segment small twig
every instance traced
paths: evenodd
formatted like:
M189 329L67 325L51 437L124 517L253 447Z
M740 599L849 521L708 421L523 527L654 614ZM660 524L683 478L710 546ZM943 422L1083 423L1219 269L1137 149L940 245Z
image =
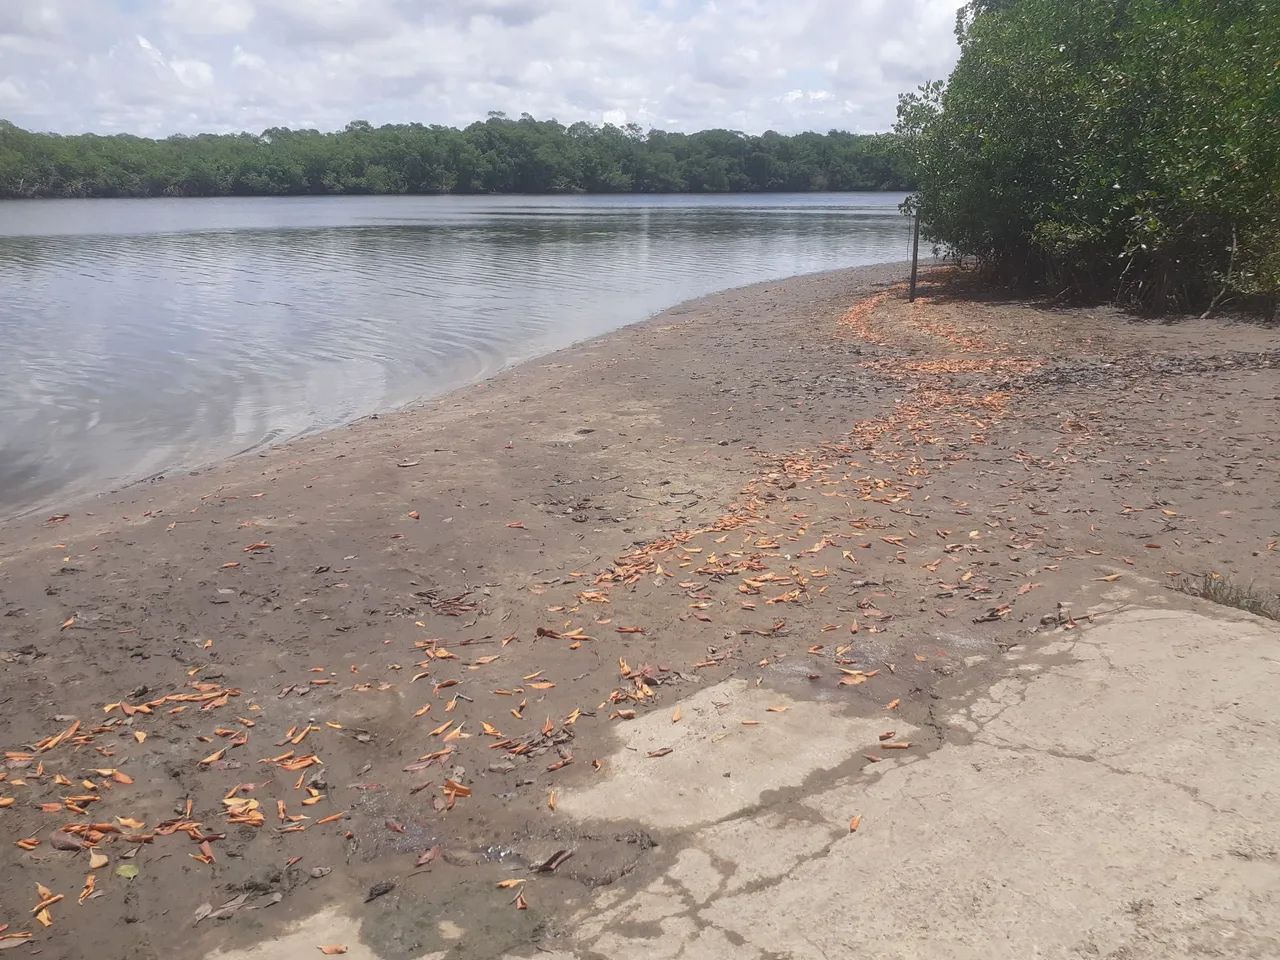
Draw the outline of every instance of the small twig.
M1232 235L1232 242L1228 266L1224 281L1223 287L1210 303L1206 310L1200 315L1199 320L1207 320L1227 292L1229 288L1237 251L1237 233L1233 224Z

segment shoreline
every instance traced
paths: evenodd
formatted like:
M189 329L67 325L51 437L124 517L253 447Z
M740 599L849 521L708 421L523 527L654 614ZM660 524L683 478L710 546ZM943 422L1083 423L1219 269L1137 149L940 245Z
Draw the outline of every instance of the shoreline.
M424 396L338 424L320 426L277 440L265 440L232 453L191 464L176 464L153 473L96 491L73 495L67 498L49 497L14 512L0 512L0 545L3 544L4 525L34 518L41 514L60 514L126 494L137 488L151 486L176 476L198 476L223 465L299 442L319 439L330 433L347 430L361 423L394 414L410 412L450 398L479 384L497 379L516 369L611 337L624 330L653 322L668 312L693 307L699 303L733 291L743 291L772 284L801 281L805 279L865 270L878 272L883 269L909 270L909 261L890 261L883 263L816 271L726 288L674 304L639 320L549 351L507 363L482 378L464 383L437 394Z
M979 298L945 272L931 273L915 305L902 297L900 264L806 275L713 293L419 405L110 496L55 523L32 518L0 525L0 702L8 735L0 791L0 853L14 882L0 886L0 918L48 956L78 957L85 942L142 959L291 960L342 943L353 960L525 960L534 956L790 955L801 941L833 956L869 946L890 958L952 954L938 940L987 956L1097 943L1100 955L1156 936L1146 918L1216 924L1196 890L1224 882L1241 856L1213 846L1169 845L1167 824L1230 821L1232 841L1268 851L1280 813L1253 775L1280 719L1269 705L1275 625L1177 592L1183 578L1210 570L1278 592L1280 440L1272 412L1280 392L1280 353L1268 331L1216 321L1152 326L1111 311ZM847 910L850 877L878 908L875 928ZM30 923L37 882L60 896L47 927ZM1234 924L1275 940L1274 923L1227 908ZM1257 880L1236 878L1231 896L1269 896ZM1008 898L1006 879L1035 883L1032 899ZM97 888L72 905L92 871Z

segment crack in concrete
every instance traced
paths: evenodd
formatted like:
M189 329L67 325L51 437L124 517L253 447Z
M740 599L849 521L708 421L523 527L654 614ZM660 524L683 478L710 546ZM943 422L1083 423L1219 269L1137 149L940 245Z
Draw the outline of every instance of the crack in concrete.
M1201 797L1199 789L1188 784L1136 770L1132 770L1117 766L1092 755L1072 753L1068 751L1046 747L1038 747L1027 744L1018 744L1007 741L980 740L974 740L975 744L1017 754L1023 753L1047 756L1057 759L1086 763L1095 764L1116 775L1136 777L1171 787L1186 795L1195 802L1221 815L1238 816L1236 812L1218 807Z

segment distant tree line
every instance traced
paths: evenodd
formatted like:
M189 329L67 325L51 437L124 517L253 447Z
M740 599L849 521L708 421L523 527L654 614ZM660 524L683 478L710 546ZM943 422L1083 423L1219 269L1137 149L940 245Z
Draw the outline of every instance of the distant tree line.
M58 135L30 132L0 120L0 197L145 197L168 196L496 193L622 193L901 190L913 185L893 134L859 135L836 131L785 136L771 131L758 136L718 129L688 134L579 122L568 126L523 115L517 121L496 113L463 129L414 123L377 126L359 120L334 133L273 127L260 134L173 136L158 140L126 135Z
M914 163L919 192L913 201L930 236L953 253L972 258L997 279L1059 292L1110 299L1152 310L1208 308L1225 299L1258 302L1275 310L1280 298L1280 6L1276 0L974 0L961 9L957 27L962 54L947 83L933 82L900 100L898 130Z

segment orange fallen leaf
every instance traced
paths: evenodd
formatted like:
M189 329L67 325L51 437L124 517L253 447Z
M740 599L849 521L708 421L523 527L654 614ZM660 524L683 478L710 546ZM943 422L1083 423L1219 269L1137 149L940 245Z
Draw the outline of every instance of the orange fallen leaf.
M222 748L198 762L198 766L205 767L223 758L226 752L226 748Z
M472 796L472 789L451 779L446 779L443 786L444 792L453 796L466 798Z
M272 548L272 543L261 541L249 545L244 548L244 552L256 552Z
M514 902L517 910L525 910L529 907L524 897L522 890L516 897Z
M47 912L47 908L63 900L64 896L60 894L52 894L44 897L32 910L32 913Z
M506 524L507 527L513 529L525 529L525 524L521 521L514 521Z
M230 561L221 565L221 569L231 569L239 567L241 565L239 561Z
M335 944L333 945L322 945L318 946L318 950L324 955L329 956L346 954L349 948L345 945Z
M94 893L95 887L95 874L89 873L86 877L84 886L78 898L78 903L82 904Z
M556 810L556 791L553 790L549 793L547 803L548 808L553 812Z
M678 705L674 710L672 715L671 722L676 723L680 721L682 714L681 709Z
M34 849L39 846L41 842L39 838L32 837L16 841L16 845L25 850L29 851Z
M901 702L900 698L896 698L886 705L886 710L895 710L899 707Z
M496 885L499 889L509 889L518 887L526 883L526 879L522 878L512 878L499 881Z
M415 510L408 513L408 517L415 520L420 520L420 513Z
M71 616L66 619L60 626L60 631L66 630L76 623L76 616Z
M789 707L782 705L778 705L776 706L771 706L766 708L766 712L777 713L781 713L786 711Z
M849 831L852 833L857 831L860 825L861 819L861 815L857 815L852 817L849 823Z

